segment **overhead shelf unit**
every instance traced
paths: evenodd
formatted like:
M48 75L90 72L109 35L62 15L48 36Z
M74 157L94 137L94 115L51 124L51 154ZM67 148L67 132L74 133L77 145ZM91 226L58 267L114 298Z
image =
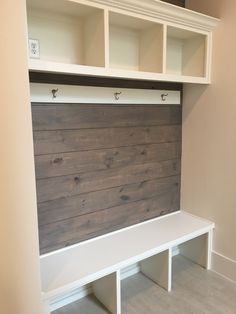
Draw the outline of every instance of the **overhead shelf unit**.
M40 48L40 55L38 59L29 58L29 70L43 72L125 78L197 83L210 83L212 44L212 31L219 21L217 19L188 10L155 0L141 1L116 0L112 1L104 0L27 0L27 6L29 39L38 40Z

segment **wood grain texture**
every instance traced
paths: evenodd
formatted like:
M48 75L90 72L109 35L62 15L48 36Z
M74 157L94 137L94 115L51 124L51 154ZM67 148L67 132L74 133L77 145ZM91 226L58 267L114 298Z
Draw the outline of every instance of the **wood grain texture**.
M143 89L166 90L172 90L183 91L183 83L166 82L156 81L143 80L127 79L123 79L108 77L107 78L103 77L90 76L80 75L75 75L55 73L34 72L30 71L29 74L30 82L35 83L55 84L68 85L90 86L103 87L131 88L134 89Z
M36 156L35 160L36 168L37 178L45 178L58 176L96 171L109 169L126 167L130 165L149 163L162 161L179 158L181 149L181 142L173 142L171 143L166 143L145 145L131 146L108 149L91 150L87 151L63 153L44 155Z
M54 222L68 219L72 217L83 215L93 212L97 212L109 208L133 202L160 195L164 193L171 193L172 190L179 191L180 179L179 175L170 177L137 183L115 187L103 190L95 191L78 195L52 200L38 204L39 214L39 226Z
M113 231L159 216L170 213L179 209L179 188L170 192L164 193L151 198L114 207L85 215L79 216L53 223L44 225L39 227L39 234L42 254L48 252L48 247L51 250L55 250L61 248L62 243L67 246L77 243L79 241L85 240Z
M32 107L38 206L40 249L43 254L78 242L168 213L179 209L181 164L181 106L165 105L117 105L79 104L44 104L34 103Z
M181 125L168 125L166 126L136 127L128 128L112 128L69 130L47 131L39 131L34 133L35 149L35 155L52 154L63 152L67 152L103 149L127 146L172 142L179 141L181 140Z
M184 7L185 7L185 0L163 0L161 1L165 2L179 6Z
M143 182L149 180L176 175L180 174L180 159L173 159L175 160L170 160L159 162L126 166L116 169L108 169L103 171L99 171L84 173L79 173L67 176L53 177L37 180L37 190L38 202L44 202L46 201L80 194L103 189L107 189L111 187L121 186L127 184Z
M78 129L118 127L149 126L180 124L181 120L181 107L173 105L158 106L156 105L145 105L145 110L143 110L143 105L117 105L111 104L105 105L83 104L77 105L79 104L42 104L44 105L37 104L32 107L33 127L35 131L42 130L53 130Z

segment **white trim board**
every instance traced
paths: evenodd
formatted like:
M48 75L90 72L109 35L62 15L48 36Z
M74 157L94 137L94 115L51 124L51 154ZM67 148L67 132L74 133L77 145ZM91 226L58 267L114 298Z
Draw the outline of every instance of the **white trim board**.
M200 29L207 30L211 30L221 21L217 18L209 16L184 8L177 6L158 0L110 0L91 0L88 2L95 4L100 4L110 8L126 10L128 12L136 13L144 15L149 17L153 17L161 21L166 21Z
M179 105L181 102L181 91L159 90L133 89L102 87L78 86L59 85L49 84L30 83L31 98L31 102L50 103L78 103L117 104L160 104ZM52 90L57 90L55 99L53 97Z
M228 279L235 282L236 284L236 261L233 260L214 251L212 251L212 268L211 270Z

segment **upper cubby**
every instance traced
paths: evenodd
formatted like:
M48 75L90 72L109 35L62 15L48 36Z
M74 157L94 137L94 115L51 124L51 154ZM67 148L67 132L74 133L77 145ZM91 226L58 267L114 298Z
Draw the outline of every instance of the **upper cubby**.
M163 69L163 25L146 20L132 17L127 15L110 12L109 17L109 64L111 68L148 72L161 73Z
M31 54L34 54L34 46L39 47L36 54L38 58L29 58L29 71L34 72L43 72L133 79L206 84L210 83L212 44L212 33L219 20L214 18L157 0L121 0L27 0L28 32L31 43Z
M205 77L206 71L206 55L207 35L191 31L170 26L167 26L167 37L166 60L166 72L169 74L198 77Z
M103 10L86 5L71 1L61 0L32 0L28 2L28 29L29 39L38 39L40 47L40 60L72 64L103 67L105 65L104 11Z

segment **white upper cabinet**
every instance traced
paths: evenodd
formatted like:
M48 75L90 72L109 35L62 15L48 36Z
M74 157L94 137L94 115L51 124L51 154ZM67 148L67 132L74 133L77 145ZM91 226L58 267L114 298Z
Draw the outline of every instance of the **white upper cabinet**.
M29 39L36 43L36 59L29 54L29 70L33 71L87 75L111 77L197 83L210 83L212 44L212 31L219 21L214 18L156 0L143 1L139 0L114 0L110 1L106 0L27 0L28 28Z

